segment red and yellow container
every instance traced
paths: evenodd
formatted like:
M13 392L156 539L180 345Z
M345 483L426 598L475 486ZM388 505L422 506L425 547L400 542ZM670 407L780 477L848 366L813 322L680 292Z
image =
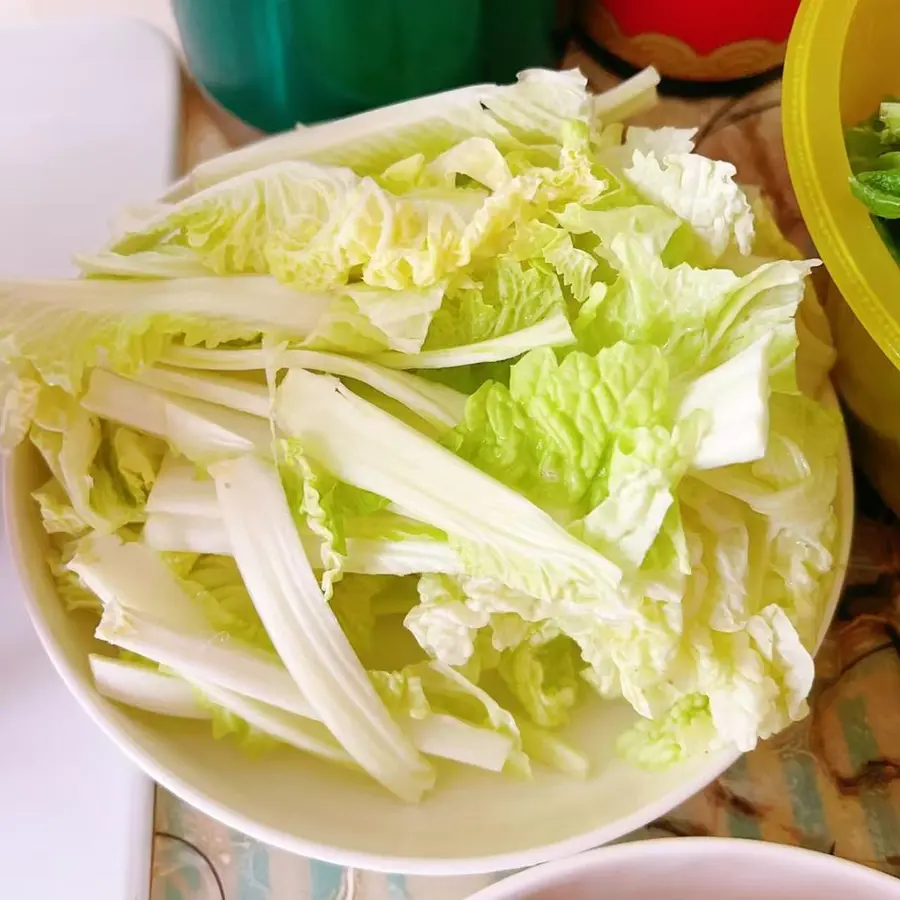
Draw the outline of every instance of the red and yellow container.
M788 38L800 0L582 0L578 18L580 31L600 49L636 68L653 65L664 78L695 82L724 82L756 77L778 68L783 62Z

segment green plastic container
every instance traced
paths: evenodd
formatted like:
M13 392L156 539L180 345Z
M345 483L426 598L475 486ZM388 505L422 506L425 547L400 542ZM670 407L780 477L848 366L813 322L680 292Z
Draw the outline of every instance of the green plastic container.
M555 0L172 0L188 63L194 77L223 107L262 131L281 131L296 125L333 119L388 104L473 83L511 81L521 69L557 64L563 40Z

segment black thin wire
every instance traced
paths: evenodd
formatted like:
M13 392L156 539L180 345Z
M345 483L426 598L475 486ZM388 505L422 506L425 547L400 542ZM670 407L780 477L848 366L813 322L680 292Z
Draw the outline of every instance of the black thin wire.
M737 112L726 121L721 123L717 130L721 130L762 114L774 109L778 109L781 105L780 100L772 100L760 104Z
M695 137L695 150L709 137L721 120L731 113L731 111L746 98L743 96L737 96L729 99L720 106L707 121L702 124Z
M708 120L700 130L695 140L695 149L699 149L701 144L718 132L748 119L755 117L780 106L780 100L774 100L765 102L734 113L737 103L727 104Z
M178 835L163 831L155 831L155 837L168 839L176 842L194 851L206 864L213 876L220 896L220 900L227 900L226 894L222 880L213 863L207 854L199 847L188 840Z

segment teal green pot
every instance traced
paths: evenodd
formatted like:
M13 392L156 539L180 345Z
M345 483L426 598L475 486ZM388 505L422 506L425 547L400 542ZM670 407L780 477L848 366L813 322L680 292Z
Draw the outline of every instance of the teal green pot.
M217 102L240 118L263 131L281 131L294 125L328 120L415 97L482 81L501 82L513 80L517 72L528 67L553 66L558 62L561 39L556 0L172 0L191 74Z

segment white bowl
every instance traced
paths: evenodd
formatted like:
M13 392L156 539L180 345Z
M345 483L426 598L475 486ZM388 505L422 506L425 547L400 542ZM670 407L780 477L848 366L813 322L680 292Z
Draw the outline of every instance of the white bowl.
M899 900L900 880L843 859L793 847L754 841L717 838L670 838L661 840L642 841L609 847L519 873L473 895L469 900L661 900L797 900L846 900L853 897L868 900Z
M358 868L432 875L468 874L517 869L584 851L619 838L662 815L710 783L739 756L733 751L710 754L664 772L647 772L628 765L615 755L614 739L637 715L624 703L597 702L580 711L572 726L572 738L590 754L592 776L584 782L539 769L529 784L458 766L439 771L439 787L418 806L403 805L364 777L285 748L258 759L247 758L229 740L213 741L208 724L154 716L115 705L101 697L93 687L87 659L89 652L105 648L92 637L92 619L64 612L45 562L46 539L30 492L46 477L37 453L24 444L8 457L4 472L4 512L11 553L40 639L65 683L96 722L147 774L177 796L233 828L288 851ZM847 563L853 519L853 497L849 450L843 443L838 502L840 533L832 586L826 606L822 637L836 607Z

